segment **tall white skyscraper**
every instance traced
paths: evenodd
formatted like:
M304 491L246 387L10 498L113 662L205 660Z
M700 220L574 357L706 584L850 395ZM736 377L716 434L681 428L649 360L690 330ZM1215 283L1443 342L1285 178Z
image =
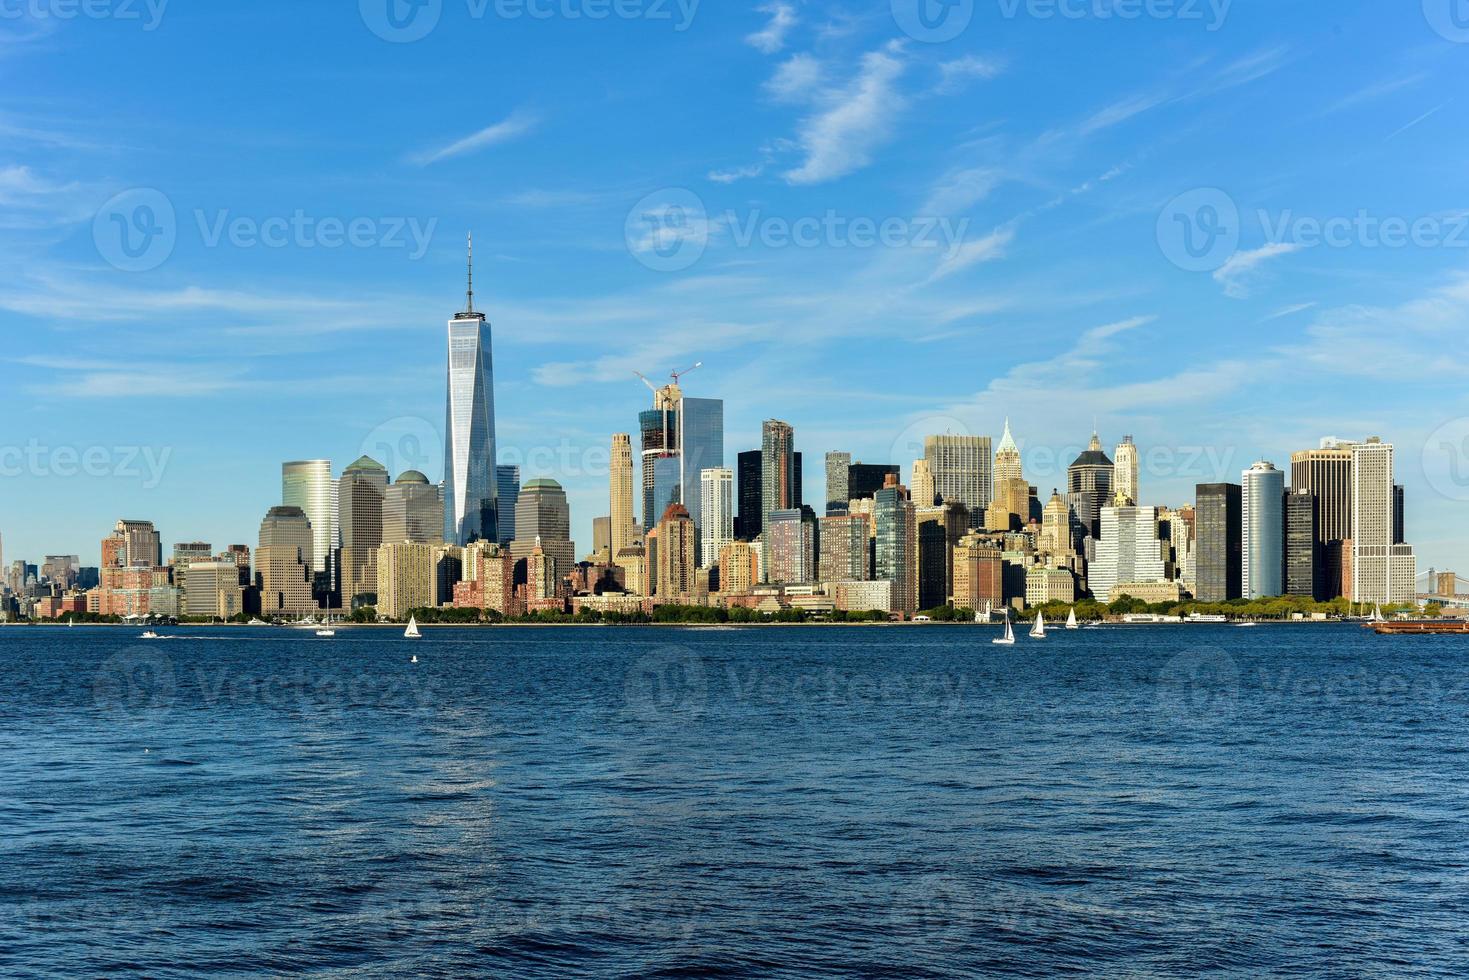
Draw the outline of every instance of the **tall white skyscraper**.
M1242 473L1242 585L1244 598L1250 599L1284 595L1284 508L1285 474L1269 462L1260 460Z
M1109 602L1119 597L1113 593L1120 584L1166 582L1166 567L1158 531L1156 508L1114 505L1101 507L1099 520L1101 532L1096 544L1096 556L1088 567L1088 586L1098 601Z
M473 309L472 236L469 242L469 270L466 309L448 322L448 338L444 484L445 492L444 539L461 547L476 539L498 540L498 491L495 466L495 425L491 328L484 314Z
M701 543L699 567L707 568L718 563L720 553L733 539L734 500L733 491L733 471L727 468L705 468L701 472L701 501L699 530Z
M1411 601L1415 597L1416 559L1411 545L1395 542L1394 525L1394 446L1375 437L1351 445L1352 463L1352 561L1351 597L1355 602L1394 603Z
M1138 450L1131 435L1127 435L1117 446L1114 455L1114 490L1126 499L1140 504L1138 483L1139 479L1139 463Z

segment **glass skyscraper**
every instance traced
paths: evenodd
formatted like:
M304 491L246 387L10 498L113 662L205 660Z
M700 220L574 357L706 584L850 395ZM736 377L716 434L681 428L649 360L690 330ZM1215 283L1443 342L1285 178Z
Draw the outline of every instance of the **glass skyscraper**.
M696 528L701 527L701 470L724 467L723 400L685 397L676 383L654 390L654 408L640 413L639 426L641 437L643 527L648 531L658 525L669 504L678 503L685 507ZM696 550L701 545L696 537Z
M315 588L318 595L336 591L336 559L339 544L338 507L338 486L332 475L331 460L309 460L284 463L282 467L282 505L299 508L311 524L313 547L313 570L316 579Z
M471 238L469 282L466 311L455 316L448 325L447 392L446 408L444 537L447 542L461 546L480 539L498 541L498 497L495 464L495 428L491 329L484 314L473 311Z
M721 399L683 397L680 404L679 444L681 497L680 501L686 508L696 528L702 528L702 499L701 476L703 469L724 468L723 414L725 409ZM702 556L702 541L696 537L696 560L702 568L718 557Z
M499 544L507 545L515 539L515 509L520 490L521 478L520 467L516 465L496 465L498 525L497 539Z
M1242 473L1242 576L1243 598L1251 599L1284 595L1284 534L1283 513L1285 486L1284 473L1268 462L1260 461Z

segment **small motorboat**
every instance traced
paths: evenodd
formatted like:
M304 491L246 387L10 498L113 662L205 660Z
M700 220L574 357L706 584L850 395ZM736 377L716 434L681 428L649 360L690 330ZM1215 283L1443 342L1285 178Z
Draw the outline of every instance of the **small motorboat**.
M419 659L416 654L411 657L410 663L415 664L419 663Z
M161 637L155 631L149 630L141 634L140 639L158 639Z
M334 637L336 634L335 630L330 628L322 628L315 631L315 635L318 637Z

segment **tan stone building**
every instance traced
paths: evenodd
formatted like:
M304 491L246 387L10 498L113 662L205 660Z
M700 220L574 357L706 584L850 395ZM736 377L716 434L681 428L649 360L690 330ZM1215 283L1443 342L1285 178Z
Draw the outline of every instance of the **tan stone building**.
M436 607L438 592L437 560L440 549L434 545L408 542L383 544L378 550L377 567L378 613L380 617L390 619L406 619L411 609Z

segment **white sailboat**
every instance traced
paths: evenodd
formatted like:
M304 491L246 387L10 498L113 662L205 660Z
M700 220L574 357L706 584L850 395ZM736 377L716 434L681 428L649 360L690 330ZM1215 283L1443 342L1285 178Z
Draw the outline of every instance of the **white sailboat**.
M416 622L416 617L411 616L410 621L405 630L404 635L405 638L421 638L421 633Z
M992 639L992 643L996 645L1014 645L1016 641L1009 616L1008 606L1005 613L1004 635L1000 637Z
M1380 605L1375 605L1370 621L1376 623L1386 622L1381 610Z
M1035 623L1030 631L1029 636L1035 639L1044 639L1046 636L1046 629L1043 614L1038 611Z
M1065 625L1065 629L1070 630L1075 630L1080 628L1076 616L1074 607L1072 607L1069 612Z

